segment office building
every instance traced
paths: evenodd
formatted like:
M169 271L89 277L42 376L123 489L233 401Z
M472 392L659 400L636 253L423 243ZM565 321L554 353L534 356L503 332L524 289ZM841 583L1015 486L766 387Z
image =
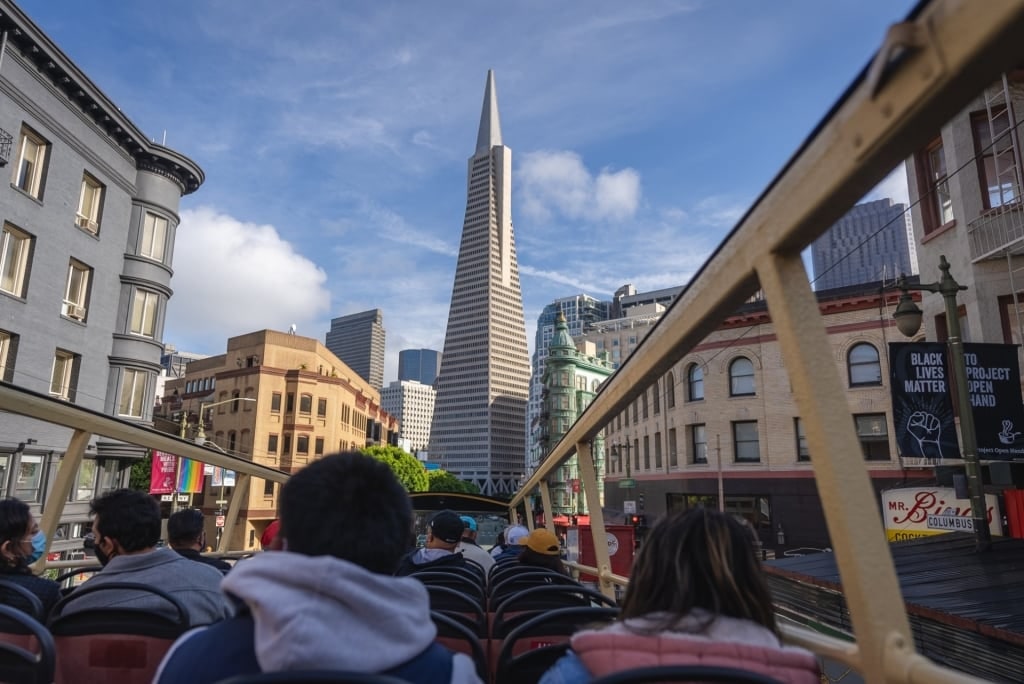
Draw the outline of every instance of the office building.
M434 385L440 365L440 352L429 349L408 349L399 351L398 376L399 381L407 380L419 382L426 385Z
M827 231L812 243L811 250L815 290L826 290L878 281L892 282L901 274L917 274L917 269L910 213L905 205L895 203L889 198L856 205Z
M197 164L180 153L151 141L16 4L0 0L0 30L5 38L0 59L0 163L8 181L0 185L0 377L23 388L142 425L151 425L163 343L165 313L172 293L171 276L181 196L197 191L205 176ZM5 413L0 416L0 465L5 475L1 494L28 501L37 516L46 505L56 470L71 437L71 430ZM127 484L131 463L145 456L145 449L93 436L50 550L81 553L81 535L89 527L88 500L103 492Z
M436 392L432 386L413 380L397 380L381 390L381 407L390 415L395 417L400 425L398 435L404 447L413 454L426 449L429 443L431 424L435 402Z
M466 210L451 299L440 370L436 382L437 394L432 424L429 460L465 480L476 483L484 494L512 493L518 486L525 469L525 425L530 373L520 282L511 215L511 190L512 168L511 150L503 144L493 72L488 73L475 154L468 160L468 184Z
M378 389L383 385L385 350L385 331L383 325L383 315L380 308L331 319L331 328L326 335L326 345L328 349L374 387Z

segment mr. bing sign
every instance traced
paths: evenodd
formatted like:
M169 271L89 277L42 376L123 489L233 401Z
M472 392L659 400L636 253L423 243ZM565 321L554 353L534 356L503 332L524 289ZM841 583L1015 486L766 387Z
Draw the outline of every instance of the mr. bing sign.
M888 490L882 493L883 518L888 541L902 541L954 531L973 532L973 522L969 499L958 499L953 488L924 487ZM986 493L985 498L990 531L992 535L1001 535L1002 531L996 495Z

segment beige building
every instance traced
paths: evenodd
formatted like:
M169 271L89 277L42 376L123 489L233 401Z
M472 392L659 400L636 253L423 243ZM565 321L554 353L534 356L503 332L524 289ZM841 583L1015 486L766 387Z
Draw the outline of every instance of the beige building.
M275 331L265 330L228 339L226 353L189 363L183 377L168 381L162 404L164 419L160 426L166 430L184 430L188 438L200 437L200 427L205 438L224 451L291 473L323 455L378 444L387 444L397 435L398 421L381 408L379 392L343 363L318 340ZM277 515L277 488L273 483L253 479L236 528L231 531L230 549L254 549L263 530ZM222 488L211 486L211 478L207 476L203 494L196 497L193 503L210 514L222 506ZM214 539L214 517L210 515L208 537ZM205 414L200 426L200 409Z
M727 509L752 521L763 543L772 548L826 547L828 538L801 422L774 330L764 302L751 301L683 359L606 428L605 505L612 511L636 510L652 519L669 511L700 505L717 506L720 486ZM894 329L891 314L899 293L880 295L878 283L821 292L818 299L833 348L836 368L845 381L849 405L877 490L888 489L913 478L935 482L932 470L898 456L892 423L887 342L904 340Z

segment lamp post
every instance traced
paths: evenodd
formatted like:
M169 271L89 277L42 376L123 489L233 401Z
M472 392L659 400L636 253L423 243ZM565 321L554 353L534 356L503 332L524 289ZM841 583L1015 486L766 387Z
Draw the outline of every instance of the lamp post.
M960 420L961 439L977 552L985 552L991 548L991 538L981 477L973 412L968 391L966 365L956 299L958 292L968 288L958 284L950 274L950 265L943 254L939 265L942 275L938 283L909 284L902 274L896 286L903 292L893 316L901 333L912 338L919 330L923 314L911 298L910 291L924 291L941 294L944 299L948 332L947 341L955 388L955 394Z

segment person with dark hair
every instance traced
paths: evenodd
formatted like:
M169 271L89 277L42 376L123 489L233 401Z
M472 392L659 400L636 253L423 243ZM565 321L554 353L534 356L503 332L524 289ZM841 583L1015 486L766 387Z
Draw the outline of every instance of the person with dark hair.
M663 518L648 534L635 559L628 587L616 623L606 628L579 632L571 638L571 650L543 675L540 684L577 684L632 668L667 665L698 665L728 667L753 672L792 684L818 684L819 665L814 654L799 648L783 646L779 638L770 592L755 552L754 539L749 529L732 516L702 507Z
M91 546L103 568L80 586L93 587L116 582L130 582L150 585L173 596L185 606L192 626L209 624L231 616L231 606L219 590L222 574L210 566L188 560L170 549L157 547L161 532L161 517L158 502L146 492L120 488L90 501L90 511L93 516L91 538L87 537L87 545ZM140 591L114 589L107 591L97 591L69 601L65 604L62 615L100 608L123 608L144 609L175 619L178 613L167 601L154 594Z
M425 547L408 552L402 559L395 573L401 577L418 571L455 566L465 566L464 554L455 552L463 536L464 523L458 514L451 510L445 509L435 514L428 525Z
M545 528L537 528L528 535L520 539L520 545L524 547L518 556L518 564L549 569L567 576L571 575L560 558L561 546L556 535Z
M426 587L414 579L393 576L406 549L413 518L409 495L387 465L357 452L345 452L317 460L295 473L282 487L279 500L278 552L258 554L238 564L223 580L223 590L242 603L237 616L218 624L183 635L167 654L154 680L155 684L206 684L241 675L313 669L387 675L413 683L479 684L473 662L465 654L454 654L437 644Z
M190 560L208 565L213 567L222 573L226 573L233 567L228 563L219 559L206 557L200 554L202 550L206 545L206 535L204 527L204 516L200 509L190 508L173 513L168 520L167 529L169 546L180 555Z
M46 548L46 540L28 506L23 502L14 498L0 499L0 581L17 585L27 590L40 599L45 616L60 598L59 585L54 581L33 575L29 566L41 557ZM31 606L26 599L12 590L0 587L0 602L27 612L31 612Z

